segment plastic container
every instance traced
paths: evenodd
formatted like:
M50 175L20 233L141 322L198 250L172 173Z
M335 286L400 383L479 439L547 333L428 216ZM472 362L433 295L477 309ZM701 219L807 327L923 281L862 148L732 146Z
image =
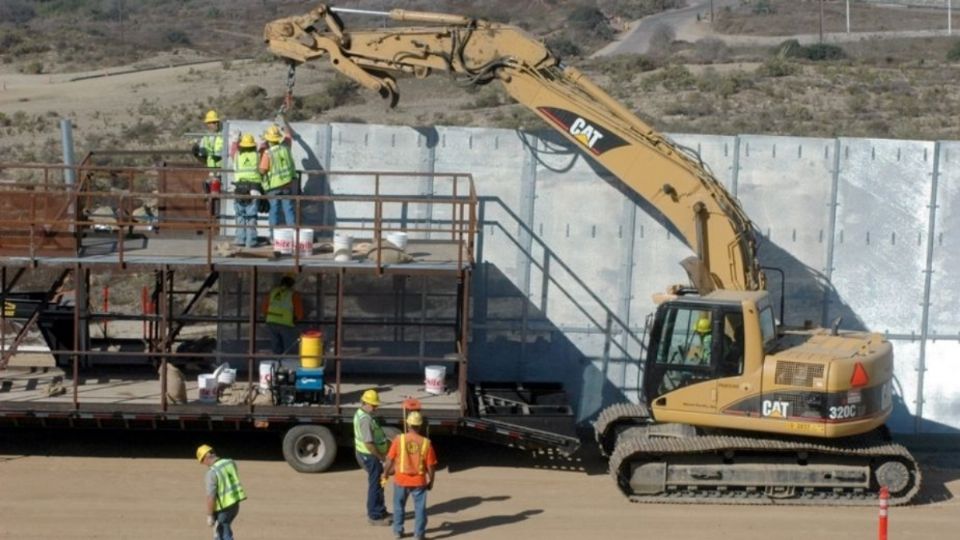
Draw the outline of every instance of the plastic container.
M217 403L217 378L212 374L202 374L198 376L198 398L201 403Z
M295 238L295 230L291 228L281 228L274 231L274 251L278 252L283 255L290 255L293 253Z
M271 385L273 369L274 371L279 364L275 361L260 361L259 366L259 385L262 390L268 390Z
M445 393L445 386L446 366L433 365L431 366L425 366L425 391L428 393L437 395Z
M353 237L348 235L340 234L336 234L333 240L334 260L338 262L347 262L353 259L352 249Z
M386 236L386 240L391 244L401 250L405 250L408 242L408 237L407 233L403 232L389 232Z
M218 384L228 385L232 385L236 382L236 378L237 370L230 368L226 368L218 375L217 380Z
M314 229L299 229L299 239L297 242L297 251L301 257L313 255L314 235Z
M311 330L303 333L300 339L300 367L305 368L323 368L323 333L318 330Z

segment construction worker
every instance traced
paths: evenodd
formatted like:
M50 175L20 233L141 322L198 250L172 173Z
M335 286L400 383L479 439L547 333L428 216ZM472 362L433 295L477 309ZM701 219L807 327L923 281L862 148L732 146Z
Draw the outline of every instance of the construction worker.
M234 192L236 196L234 203L237 228L235 240L235 245L250 248L257 246L257 231L256 229L259 201L257 197L262 191L262 177L258 167L259 158L256 142L252 134L244 134L240 137L237 147L237 152L234 158Z
M206 166L210 171L208 180L204 185L204 192L210 192L214 179L220 181L220 174L217 170L221 167L221 163L223 148L223 139L221 133L221 120L218 113L212 109L207 111L204 117L204 123L208 133L201 138L195 146L195 155L204 162Z
M284 355L289 353L297 342L296 323L303 318L302 296L294 290L295 280L294 275L288 274L283 276L279 284L271 289L263 302L262 309L266 316L266 325L271 337L272 353L279 355Z
M290 198L278 199L278 197L288 197L297 194L297 187L294 182L297 174L290 146L292 138L292 129L285 121L285 133L281 133L280 128L275 124L270 126L262 137L269 143L262 155L259 167L261 172L265 177L264 185L269 199L269 220L271 241L273 241L275 227L280 224L280 213L282 208L284 224L289 227L295 227L295 215L293 202Z
M699 343L697 347L692 349L695 355L695 358L703 364L709 364L711 359L712 337L712 327L710 319L706 316L699 318L695 326L695 330Z
M423 419L420 412L412 411L406 418L407 431L394 439L387 453L388 460L384 473L385 478L394 475L394 511L393 530L395 538L402 538L404 534L404 520L406 503L409 496L413 496L415 517L414 530L414 540L423 540L427 523L426 507L427 491L432 489L437 458L431 441L421 434Z
M382 428L372 414L380 404L379 396L376 390L368 389L361 396L361 406L354 415L353 422L356 455L358 462L368 475L368 485L366 505L367 518L370 525L391 525L390 516L387 512L384 501L384 486L381 482L384 470L383 466L389 447L389 442Z
M240 482L236 465L233 460L220 458L209 445L204 444L197 448L196 457L201 464L209 467L205 477L206 495L205 509L207 516L207 525L214 528L214 540L233 540L232 523L239 513L240 502L248 498Z

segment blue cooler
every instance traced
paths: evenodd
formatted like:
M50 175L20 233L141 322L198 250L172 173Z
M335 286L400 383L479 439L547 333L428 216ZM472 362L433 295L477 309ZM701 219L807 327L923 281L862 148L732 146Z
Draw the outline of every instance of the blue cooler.
M324 368L301 368L296 368L295 381L295 387L297 391L318 391L322 392L324 389Z

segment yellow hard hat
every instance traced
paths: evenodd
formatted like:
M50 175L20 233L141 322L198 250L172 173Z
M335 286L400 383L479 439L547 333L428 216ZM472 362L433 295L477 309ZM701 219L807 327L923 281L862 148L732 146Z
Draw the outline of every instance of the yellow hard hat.
M697 333L701 334L705 334L711 332L711 324L709 318L701 318L697 321L695 329Z
M206 112L204 119L204 123L216 123L221 121L216 111L211 109Z
M268 127L263 136L263 138L269 142L274 143L278 143L283 140L283 136L278 126L274 124Z
M255 139L253 135L248 133L249 134L243 134L238 144L239 147L248 148L256 148L256 143Z
M364 403L374 406L380 406L380 401L379 396L376 390L370 389L365 391L362 395L361 400Z
M417 427L422 426L423 422L423 417L419 411L414 411L409 413L406 419L407 425Z
M213 451L213 448L210 446L205 444L198 447L196 451L196 457L198 461L203 462L203 461L207 454Z

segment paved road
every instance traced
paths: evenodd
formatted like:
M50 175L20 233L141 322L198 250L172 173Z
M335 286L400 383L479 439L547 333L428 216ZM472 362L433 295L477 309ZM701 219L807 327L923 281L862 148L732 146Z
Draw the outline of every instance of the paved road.
M350 455L341 455L332 471L321 475L297 474L278 458L279 437L261 434L231 435L124 433L118 435L55 433L26 434L0 430L0 538L22 540L59 538L155 540L210 538L202 510L202 467L192 457L196 443L210 442L236 460L250 499L243 504L237 527L240 539L293 539L297 538L390 539L390 529L368 527L362 513L365 479ZM755 540L867 539L876 537L877 509L642 505L631 504L618 494L598 457L575 463L543 457L532 458L519 451L455 440L438 440L437 445L443 468L429 497L430 515L427 538L558 540L582 540L586 538L650 538L661 540L716 538ZM960 454L944 454L925 458L926 498L940 501L891 511L890 538L904 540L954 537L960 523Z
M634 23L632 27L620 38L597 52L594 56L599 56L632 53L646 53L649 48L651 38L656 28L662 25L674 28L675 32L679 29L696 23L698 14L709 16L711 2L703 0L691 0L686 7L646 17ZM737 6L741 0L713 0L713 8L715 12L727 6Z
M705 15L710 13L710 1L692 0L687 7L650 16L634 22L631 28L615 41L596 52L593 56L601 56L621 54L643 54L648 52L652 35L660 25L664 25L673 29L676 39L691 42L708 37L718 39L731 46L775 46L788 39L796 39L802 44L811 44L819 42L820 37L818 33L777 36L733 35L715 33L709 23L697 20L697 14ZM950 34L945 30L921 30L824 33L823 40L828 43L847 43L870 39L945 37ZM718 11L724 7L738 5L741 0L714 0L714 10Z

